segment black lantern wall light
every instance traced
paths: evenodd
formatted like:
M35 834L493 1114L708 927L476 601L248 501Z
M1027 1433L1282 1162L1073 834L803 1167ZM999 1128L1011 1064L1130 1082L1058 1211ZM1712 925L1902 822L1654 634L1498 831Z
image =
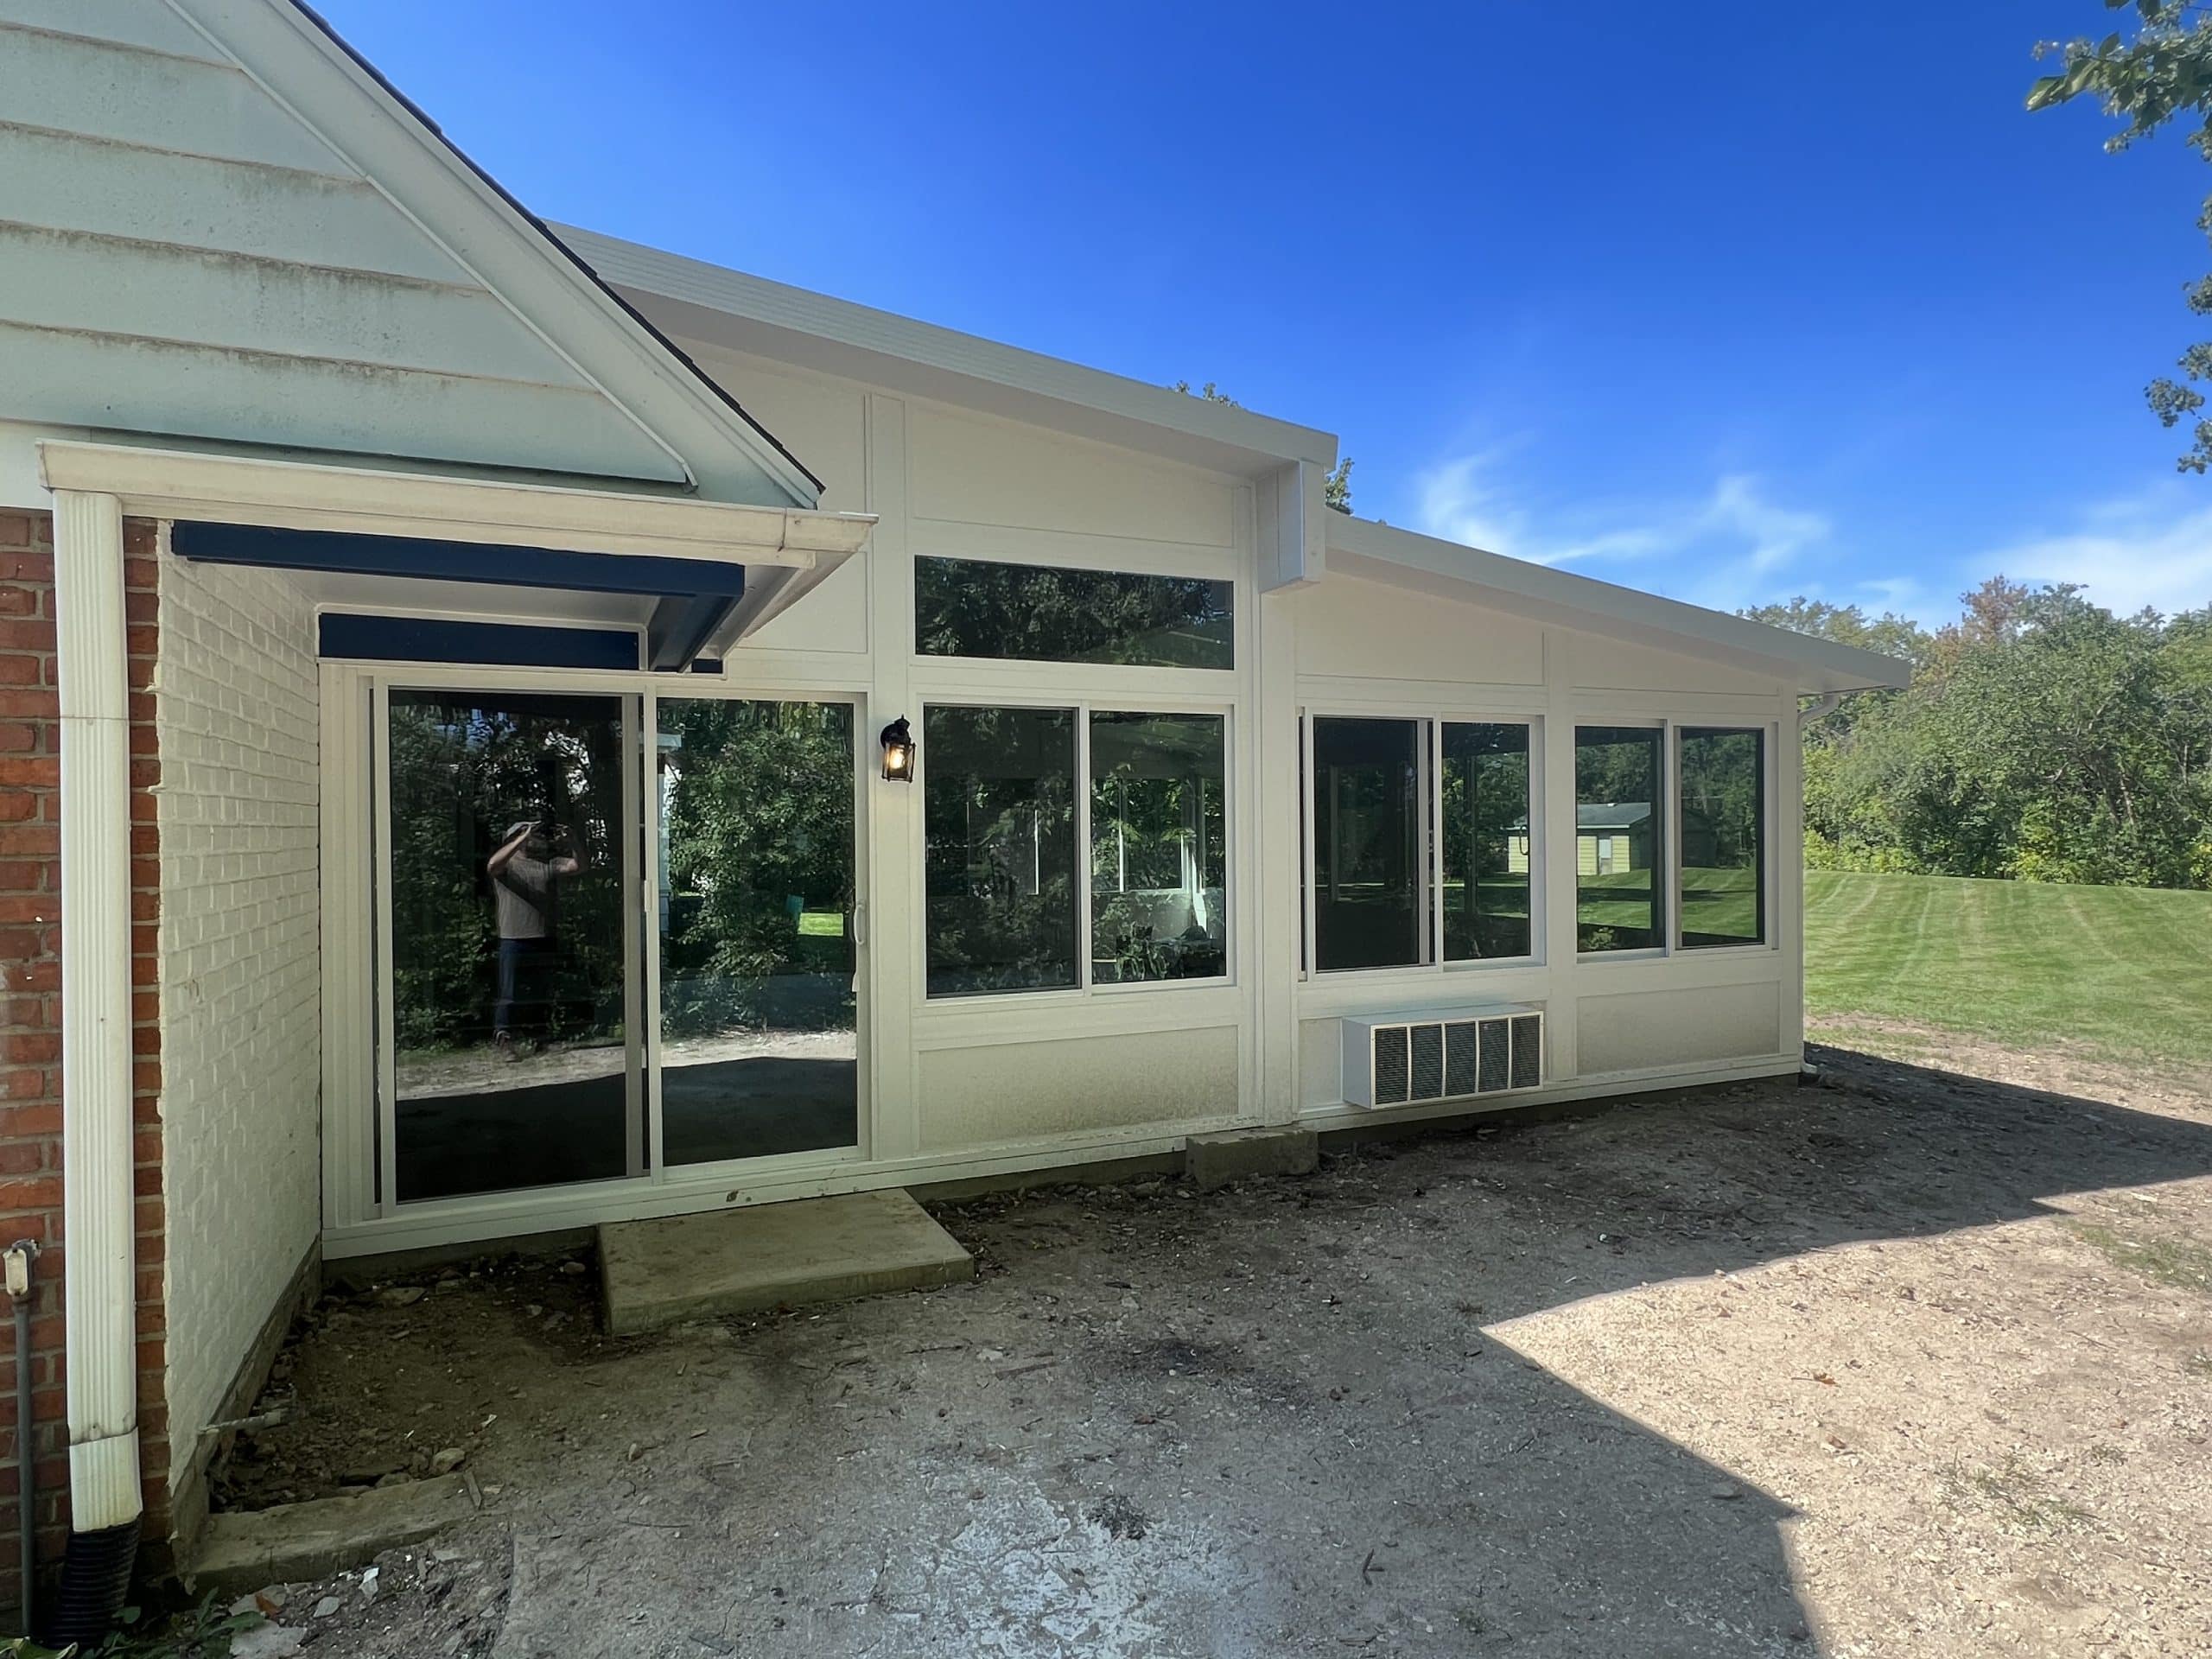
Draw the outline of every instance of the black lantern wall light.
M882 754L882 777L887 780L912 783L915 769L916 747L907 718L902 716L883 728L880 734Z

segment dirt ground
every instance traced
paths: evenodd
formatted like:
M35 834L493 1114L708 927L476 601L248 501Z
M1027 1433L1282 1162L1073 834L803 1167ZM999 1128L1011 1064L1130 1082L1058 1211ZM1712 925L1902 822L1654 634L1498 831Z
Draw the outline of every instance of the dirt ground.
M1916 1032L1850 1032L1913 1061L1824 1050L1825 1087L1761 1084L1548 1124L1470 1130L1332 1155L1319 1173L1198 1198L1173 1182L991 1198L938 1212L985 1266L977 1285L610 1343L594 1334L588 1272L506 1261L325 1300L274 1388L296 1406L232 1465L227 1495L253 1503L411 1474L459 1452L485 1499L478 1522L360 1574L289 1590L277 1621L318 1658L721 1655L1519 1656L2203 1655L2212 1633L2212 1083L2133 1075L2064 1053L2029 1058Z

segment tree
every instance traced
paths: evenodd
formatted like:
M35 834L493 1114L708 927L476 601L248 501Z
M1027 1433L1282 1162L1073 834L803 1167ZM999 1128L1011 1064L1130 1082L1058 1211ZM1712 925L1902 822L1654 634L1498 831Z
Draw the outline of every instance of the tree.
M2084 37L2037 45L2037 56L2061 54L2061 72L2037 79L2026 97L2029 111L2051 108L2083 97L2095 97L2106 112L2126 124L2105 141L2107 151L2119 152L2179 117L2195 123L2186 142L2205 159L2212 162L2212 12L2199 0L2104 0L2107 10L2134 10L2138 21L2132 39L2116 31L2094 42ZM2200 414L2206 396L2182 380L2162 375L2146 388L2146 402L2169 429ZM2194 419L2191 448L2177 460L2177 468L2202 474L2212 467L2212 419ZM2212 340L2190 346L2177 361L2187 383L2212 378ZM2184 287L2185 302L2196 315L2212 315L2212 275ZM2208 196L2197 219L2198 228L2212 238L2212 196Z
M1961 619L1929 636L1902 618L1870 623L1855 609L1801 601L1746 613L1852 644L1869 644L1887 624L1890 649L1916 664L1909 689L1855 698L1805 731L1806 856L1815 865L2105 884L2205 887L2212 875L2212 613L2116 617L2069 585L2031 587L1999 575L1963 597Z
M1325 476L1324 483L1324 500L1326 506L1349 517L1352 511L1349 478L1354 464L1351 457L1341 457L1336 467ZM1174 384L1172 390L1235 409L1243 407L1236 400L1220 391L1216 383L1209 381L1195 390L1186 379Z

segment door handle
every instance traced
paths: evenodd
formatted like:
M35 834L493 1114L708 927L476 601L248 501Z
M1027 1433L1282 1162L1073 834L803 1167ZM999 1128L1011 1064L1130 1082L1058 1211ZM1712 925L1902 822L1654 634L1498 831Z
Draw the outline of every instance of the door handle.
M851 912L851 922L854 942L857 949L867 945L866 906L864 903L855 903Z

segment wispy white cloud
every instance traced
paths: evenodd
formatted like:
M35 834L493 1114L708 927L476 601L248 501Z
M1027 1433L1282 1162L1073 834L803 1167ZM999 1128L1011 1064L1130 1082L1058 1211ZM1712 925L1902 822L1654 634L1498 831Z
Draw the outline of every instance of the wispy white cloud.
M2064 528L1991 550L1973 562L1983 575L2000 572L2018 582L2079 583L2092 601L2121 614L2131 613L2147 606L2167 613L2212 605L2212 501L2207 501L2208 486L2176 481L2141 493L2099 504Z
M1577 566L1589 574L1624 576L1679 597L1727 609L1814 589L1802 567L1832 539L1833 525L1825 513L1781 502L1757 475L1722 473L1702 495L1657 502L1585 502L1554 510L1537 508L1519 497L1507 481L1510 452L1494 448L1459 457L1428 472L1421 481L1420 526L1428 533L1542 564ZM1855 586L1902 590L1913 585L1903 578ZM1640 563L1650 567L1630 574L1588 567Z

